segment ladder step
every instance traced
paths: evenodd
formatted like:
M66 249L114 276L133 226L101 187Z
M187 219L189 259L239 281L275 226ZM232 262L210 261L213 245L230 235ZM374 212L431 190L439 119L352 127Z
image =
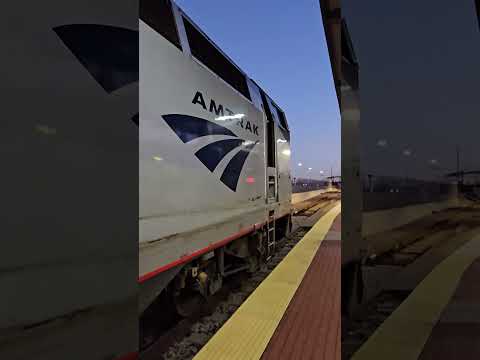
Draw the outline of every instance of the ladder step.
M276 247L275 234L275 214L274 210L270 210L268 213L267 231L266 236L267 234L267 261L272 257ZM271 180L268 182L271 184L275 184L275 181Z

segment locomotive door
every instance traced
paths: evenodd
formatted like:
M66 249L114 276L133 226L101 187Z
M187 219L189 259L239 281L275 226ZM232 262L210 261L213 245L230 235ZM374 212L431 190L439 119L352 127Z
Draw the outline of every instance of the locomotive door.
M267 203L278 202L278 177L276 157L275 123L274 119L271 112L265 95L262 90L261 95L263 107L266 118L266 130L265 132L266 136L265 140L266 148L266 181Z

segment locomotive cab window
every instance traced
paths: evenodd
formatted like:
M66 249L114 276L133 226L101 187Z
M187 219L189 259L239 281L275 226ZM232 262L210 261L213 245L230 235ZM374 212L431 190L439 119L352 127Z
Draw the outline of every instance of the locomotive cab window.
M185 18L183 18L190 49L192 55L220 77L248 99L251 100L246 78L244 74L223 55L212 43Z
M275 114L276 112L276 117L278 120L279 127L282 134L288 142L289 140L290 142L290 133L284 112L277 107L277 106L272 103L273 110L272 110Z
M287 122L285 116L284 112L279 109L279 108L275 106L275 108L277 112L281 127L286 130L288 131L289 130Z
M270 109L271 113L275 123L280 127L282 126L282 125L280 121L278 110L271 100L269 101Z
M172 9L172 5L170 0L140 0L139 17L143 21L178 48L181 49L181 46Z

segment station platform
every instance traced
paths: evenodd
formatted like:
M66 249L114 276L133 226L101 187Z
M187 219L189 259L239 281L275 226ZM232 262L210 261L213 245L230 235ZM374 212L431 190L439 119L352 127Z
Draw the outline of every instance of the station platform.
M352 357L353 360L370 360L381 359L404 360L451 360L458 359L467 360L480 359L480 235L474 235L472 239L459 248L434 268L413 291L405 301L386 319Z
M341 206L340 202L321 217L318 221L246 300L232 316L197 354L194 360L233 360L330 359L341 359L340 303L341 267L341 219L340 214Z

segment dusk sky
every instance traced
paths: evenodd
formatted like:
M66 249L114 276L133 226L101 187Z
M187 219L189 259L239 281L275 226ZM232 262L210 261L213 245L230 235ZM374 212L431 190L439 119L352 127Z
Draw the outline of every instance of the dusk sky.
M456 146L460 145L460 168L466 170L480 170L480 118L480 104L478 87L480 83L480 35L474 0L443 0L368 2L350 0L342 2L342 14L346 19L359 62L361 111L360 120L362 153L361 166L364 173L434 179L441 179L447 173L456 170Z
M302 0L298 1L284 0L246 0L237 2L216 0L205 1L193 0L180 0L175 1L229 57L265 90L286 113L291 130L292 152L292 176L301 177L321 178L320 169L329 175L331 166L335 175L340 173L341 158L340 147L340 114L333 81L318 0ZM304 166L298 167L300 161ZM308 167L313 169L308 173Z

